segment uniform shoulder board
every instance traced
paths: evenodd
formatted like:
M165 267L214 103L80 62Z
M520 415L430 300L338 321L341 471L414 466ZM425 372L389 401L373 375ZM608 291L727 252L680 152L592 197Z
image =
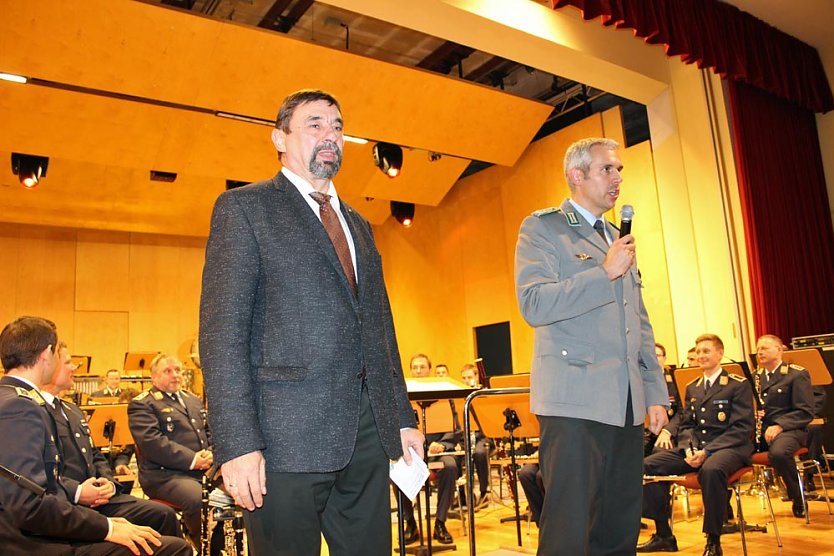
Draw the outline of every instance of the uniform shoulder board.
M23 387L13 386L14 389L19 397L24 397L33 401L34 401L40 405L45 405L45 400L41 396L37 390L33 389L27 389Z
M782 374L787 374L789 368L798 371L807 371L807 369L799 365L792 363L788 365L788 368L783 367L782 372Z
M742 376L735 374L731 373L730 372L729 377L739 382L745 382L746 380L746 378Z
M148 396L149 392L150 391L144 391L142 392L133 398L133 400L138 401L142 400L143 399Z
M693 379L685 385L687 386L687 387L692 384L698 382L697 386L698 385L700 385L700 380L703 378L700 376Z
M163 395L162 392L158 391L152 393L152 395L155 400L160 401L163 399Z
M537 210L532 213L533 216L540 217L548 214L561 212L561 209L558 207L552 206L554 207L550 207Z

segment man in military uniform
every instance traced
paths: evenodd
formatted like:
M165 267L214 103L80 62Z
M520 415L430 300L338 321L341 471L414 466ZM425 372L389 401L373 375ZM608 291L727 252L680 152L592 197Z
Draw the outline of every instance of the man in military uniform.
M75 369L71 361L67 346L62 342L58 348L57 369L53 374L52 380L43 386L41 394L56 424L60 441L61 455L64 464L63 481L71 497L76 503L90 507L107 517L123 517L136 524L149 526L163 535L181 536L177 515L173 509L161 503L139 499L121 492L122 488L114 479L110 466L103 454L94 446L89 426L83 412L73 403L60 399L59 395L73 387L73 373Z
M152 387L135 398L128 405L129 426L136 444L139 466L139 483L147 496L169 502L182 511L187 533L193 542L199 543L202 500L202 474L214 464L205 412L201 400L181 388L181 362L174 356L160 353L151 364Z
M783 344L781 339L773 335L762 335L757 342L757 385L759 397L765 405L757 412L757 418L762 420L758 451L767 451L770 463L785 483L788 495L792 502L792 510L795 517L804 518L806 510L803 504L793 455L800 447L805 446L807 439L807 426L813 418L814 410L813 391L809 374L803 367L782 363Z
M658 362L663 371L669 398L669 406L667 410L669 421L661 430L658 435L652 435L648 429L646 430L649 440L646 447L646 455L657 449L673 449L675 444L678 429L683 413L681 409L680 397L678 391L674 378L674 373L672 369L666 365L666 347L659 343L655 343L655 350Z
M116 398L120 396L123 390L120 387L121 377L120 372L116 369L109 369L105 376L105 388L93 392L90 396L94 398L99 397L111 397Z
M89 508L73 504L60 477L62 467L55 424L45 407L45 402L39 391L40 386L51 379L56 363L57 334L53 323L39 317L21 317L10 323L0 333L0 359L7 374L0 379L0 442L4 447L0 452L0 464L28 480L15 482L0 478L0 544L4 555L121 555L134 553L183 556L191 554L191 549L183 539L162 536L148 527L135 525L124 519L111 519Z
M719 365L724 353L723 341L715 334L704 334L696 339L696 350L703 375L689 383L686 388L684 414L678 430L677 450L656 451L644 460L645 475L672 475L697 472L702 491L704 514L703 531L708 535L704 556L720 556L723 552L719 541L727 505L727 477L745 465L749 465L753 449L752 438L754 426L751 391L744 377L729 374ZM671 512L668 482L653 482L645 485L643 492L643 516L655 520L656 532L649 541L637 547L637 552L677 551L676 539L671 533L670 522Z

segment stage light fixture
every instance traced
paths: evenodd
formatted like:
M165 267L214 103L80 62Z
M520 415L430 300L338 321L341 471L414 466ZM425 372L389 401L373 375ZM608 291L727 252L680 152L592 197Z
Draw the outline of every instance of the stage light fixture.
M19 177L20 182L24 187L31 188L35 187L39 182L41 178L46 176L49 158L44 156L16 153L12 152L11 156L12 172Z
M414 203L394 201L390 203L392 216L401 224L406 227L410 227L413 223L415 212L415 207Z
M389 143L379 142L374 145L373 152L375 165L390 178L395 178L400 174L403 160L403 152L400 146Z

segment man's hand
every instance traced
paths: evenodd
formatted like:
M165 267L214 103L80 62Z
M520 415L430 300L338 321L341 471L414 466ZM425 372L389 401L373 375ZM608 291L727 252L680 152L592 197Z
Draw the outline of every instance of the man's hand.
M81 492L78 500L78 504L93 508L107 503L115 492L115 487L109 480L102 478L95 478L91 477L80 484Z
M152 545L157 547L162 546L161 535L150 527L134 525L121 517L110 518L112 525L112 531L104 540L127 547L134 555L139 556L144 553L149 555L153 553Z
M437 442L432 442L428 448L429 455L434 455L439 454L446 451L446 447L442 444Z
M265 461L260 450L242 455L227 462L222 465L221 471L226 489L233 497L236 503L250 511L263 506L263 497L267 494L265 470Z
M673 445L671 441L671 433L666 429L662 429L658 435L654 445L655 447L665 449L672 449Z
M694 468L699 468L703 464L706 459L706 454L704 450L698 450L693 453L687 450L687 456L685 460L687 464Z
M115 468L115 471L117 475L130 475L132 474L130 468L126 465L122 464L118 464Z
M768 427L765 431L764 437L769 446L775 438L785 430L778 424L775 424Z
M613 280L623 275L633 263L635 254L635 241L633 236L630 234L615 240L611 245L605 258L602 265L607 273L609 280Z
M659 435L664 426L668 423L668 415L665 407L660 405L652 405L647 408L647 412L649 419L649 430L654 434Z
M205 449L197 452L195 460L194 469L199 470L204 470L208 469L212 466L213 462L213 455L211 451Z
M424 438L421 432L414 428L405 428L400 431L403 454L403 459L407 465L411 465L412 461L411 455L408 448L412 447L420 458L424 458Z

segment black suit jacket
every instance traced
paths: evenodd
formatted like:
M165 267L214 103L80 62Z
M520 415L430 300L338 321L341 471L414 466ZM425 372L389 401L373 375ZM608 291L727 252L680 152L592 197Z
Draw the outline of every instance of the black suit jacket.
M359 297L353 295L332 244L319 219L295 187L282 173L272 179L222 193L214 207L203 275L200 320L200 350L214 440L216 465L252 451L263 450L269 472L331 472L342 468L350 461L358 428L360 397L365 382L383 448L392 460L401 456L400 428L417 426L408 399L379 255L368 222L342 200L340 205L355 245Z
M102 541L108 533L108 519L94 510L73 504L59 478L60 460L54 423L38 393L30 390L29 386L13 377L5 376L0 380L0 446L0 464L31 480L47 491L42 497L14 483L0 478L0 531L4 537L12 537L9 544L2 545L2 551L26 544L41 542L59 543L63 540ZM48 552L63 553L63 546L51 546ZM37 535L42 538L32 539L30 535Z

